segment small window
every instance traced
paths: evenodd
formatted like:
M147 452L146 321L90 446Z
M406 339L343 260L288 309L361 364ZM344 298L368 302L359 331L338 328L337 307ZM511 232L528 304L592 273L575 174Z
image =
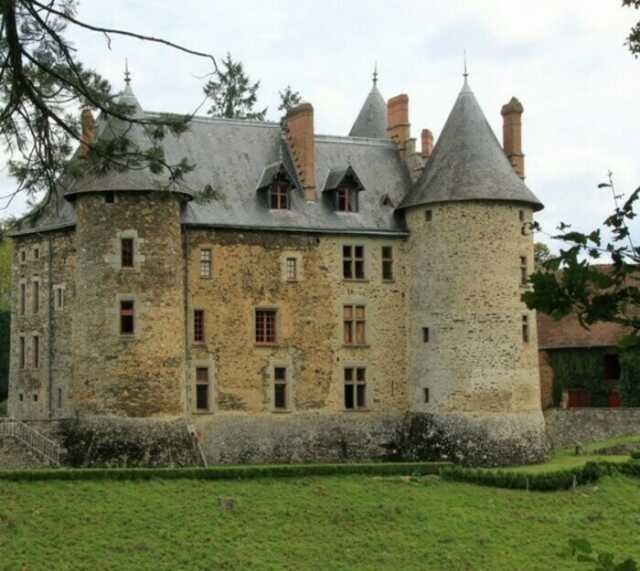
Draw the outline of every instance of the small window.
M32 297L33 309L33 313L35 314L39 313L40 305L40 284L38 280L34 280L32 283L32 291L33 299Z
M34 402L38 402L38 395L39 394L35 393L33 395L33 400Z
M519 220L522 222L526 221L525 220L525 211L523 210L519 210Z
M23 403L24 397L23 393L19 393L19 401Z
M196 370L196 407L198 411L210 411L209 400L209 369L206 367L198 367Z
M345 245L343 248L343 278L348 279L365 280L365 264L364 255L365 250L363 245L357 245L353 246L349 245Z
M105 203L112 204L115 202L115 195L113 191L109 191L105 193Z
M530 339L529 326L529 320L527 315L523 315L522 318L522 338L524 343L528 343Z
M38 369L40 365L40 338L36 334L33 338L33 356L32 354L33 360L33 368Z
M520 281L522 286L526 286L528 283L528 269L527 258L524 256L520 256Z
M200 250L200 277L206 279L210 279L212 276L212 250L207 248Z
M344 369L344 383L345 381L344 405L346 410L362 409L366 408L366 369L363 367L349 367Z
M121 267L125 268L129 268L134 266L134 238L121 238Z
M120 334L125 335L130 335L134 333L135 329L135 312L134 301L130 300L120 301Z
M57 391L57 408L59 409L63 408L63 393L62 388L58 388Z
M390 246L382 246L382 274L383 280L387 281L391 281L394 279L393 268L393 248Z
M431 209L427 209L426 211L425 209L425 221L427 222L431 222L432 220L432 211Z
M205 339L204 314L203 310L197 309L199 310L194 310L194 342L199 343L203 343Z
M366 337L365 332L366 328L365 305L345 305L343 309L344 335L344 345L366 345Z
M297 259L294 257L287 257L286 260L286 272L288 281L297 281L298 277L297 270Z
M269 200L270 209L289 209L289 194L290 186L288 181L278 178L271 184Z
M256 310L255 315L255 342L258 344L274 344L276 341L276 310Z
M422 335L423 341L424 343L428 343L430 339L430 331L428 327L423 327L422 330Z
M26 284L21 282L20 287L20 313L21 315L25 315L26 311Z
M24 250L23 249L20 253L20 262L22 263L26 263L26 251Z
M430 394L429 393L429 388L423 388L423 393L424 403L429 403Z
M34 259L37 260L40 258L40 251L39 247L35 247L37 248L34 248Z
M287 392L287 369L284 367L274 367L274 409L283 410L287 409L287 401L288 397Z
M56 286L54 296L55 304L55 308L58 312L64 309L64 288L60 286Z
M25 338L26 337L22 336L19 339L19 368L21 369L25 369L26 361L26 355Z
M352 188L342 187L337 189L336 194L336 210L342 212L358 212L357 197L357 190Z

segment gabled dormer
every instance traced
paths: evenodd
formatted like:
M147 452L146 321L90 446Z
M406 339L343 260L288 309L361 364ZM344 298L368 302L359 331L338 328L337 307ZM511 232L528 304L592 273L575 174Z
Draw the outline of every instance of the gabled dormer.
M358 196L360 192L364 190L364 186L350 164L347 168L332 169L329 173L323 191L323 195L335 212L358 212L359 208L359 201Z
M278 161L265 167L256 187L258 198L265 207L274 210L290 210L292 201L292 194L296 188L293 176L289 172L282 161Z

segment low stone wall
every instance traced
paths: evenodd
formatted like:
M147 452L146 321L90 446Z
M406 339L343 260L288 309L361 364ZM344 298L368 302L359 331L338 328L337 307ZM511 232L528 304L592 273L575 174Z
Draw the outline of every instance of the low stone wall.
M613 437L627 435L640 435L640 408L577 408L575 409L550 409L545 412L545 417L548 436L554 448L570 447L576 444L576 442L585 443L603 440Z

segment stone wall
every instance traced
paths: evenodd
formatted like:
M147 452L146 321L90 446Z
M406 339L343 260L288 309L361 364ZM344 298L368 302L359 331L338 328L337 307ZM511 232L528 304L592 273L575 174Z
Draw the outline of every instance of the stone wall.
M573 447L577 442L584 443L599 441L618 436L631 435L640 435L640 408L574 408L572 409L550 409L545 412L545 417L548 436L554 448Z

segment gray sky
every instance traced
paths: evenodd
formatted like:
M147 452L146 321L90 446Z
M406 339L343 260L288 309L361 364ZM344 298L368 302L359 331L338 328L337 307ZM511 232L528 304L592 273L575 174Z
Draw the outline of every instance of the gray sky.
M619 192L630 193L640 184L640 103L640 61L634 60L622 43L640 12L620 7L620 2L596 0L565 0L385 1L300 0L224 2L201 1L81 0L79 17L88 22L158 36L221 57L228 51L243 62L252 79L261 79L259 107L269 106L269 119L277 119L278 91L289 84L314 105L317 133L346 135L369 90L374 61L379 62L379 88L386 99L403 92L409 94L413 136L419 136L421 128L432 128L437 139L462 84L463 49L467 48L471 86L496 134L501 138L500 107L514 95L524 103L523 138L528 184L547 207L537 218L549 232L562 220L588 231L601 222L612 208L611 195L595 188L611 168ZM206 61L162 47L115 37L110 51L100 35L74 31L73 37L81 59L107 77L117 89L121 88L125 56L129 59L134 91L145 109L190 113L202 102L203 75L211 70ZM4 170L0 170L0 196L9 193L14 186ZM8 213L24 214L25 200L15 200Z

